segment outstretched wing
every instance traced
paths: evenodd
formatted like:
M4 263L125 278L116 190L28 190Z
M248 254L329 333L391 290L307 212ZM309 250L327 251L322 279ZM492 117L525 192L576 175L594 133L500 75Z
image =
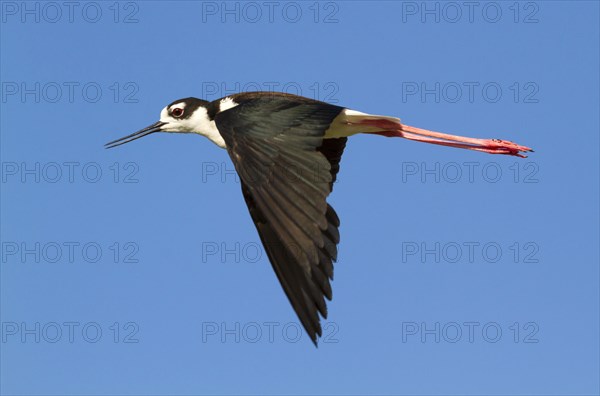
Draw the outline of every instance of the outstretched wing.
M226 143L229 154L242 181L242 191L251 215L274 270L299 319L315 344L318 336L322 334L318 312L326 319L327 313L325 298L331 300L332 296L330 281L333 277L333 263L336 259L339 239L339 220L334 210L326 201L339 167L339 162L347 139L323 139L324 133L334 119L344 108L315 101L268 96L247 101L216 115L215 122Z

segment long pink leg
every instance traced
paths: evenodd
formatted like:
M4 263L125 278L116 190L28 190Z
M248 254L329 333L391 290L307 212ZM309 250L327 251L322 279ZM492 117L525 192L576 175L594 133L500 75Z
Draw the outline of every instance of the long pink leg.
M519 145L509 141L494 139L479 139L447 134L423 129L397 123L384 119L367 119L362 121L358 124L382 129L382 132L374 132L377 134L390 137L402 137L411 140L452 147L472 150L495 154L513 155L523 158L527 157L520 152L533 152L531 148Z

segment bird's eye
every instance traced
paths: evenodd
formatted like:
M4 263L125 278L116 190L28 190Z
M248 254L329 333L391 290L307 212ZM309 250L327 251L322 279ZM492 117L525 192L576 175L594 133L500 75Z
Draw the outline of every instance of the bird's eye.
M183 115L183 111L184 112L182 108L174 108L172 111L172 115L175 117L181 117Z

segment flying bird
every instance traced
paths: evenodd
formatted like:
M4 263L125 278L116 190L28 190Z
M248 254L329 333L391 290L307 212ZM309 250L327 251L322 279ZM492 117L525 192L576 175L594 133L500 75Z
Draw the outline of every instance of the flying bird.
M315 345L322 334L319 314L327 319L326 299L332 300L333 263L337 260L340 221L335 211L326 201L338 173L341 159L348 137L360 133L402 138L429 143L490 153L523 157L532 149L508 141L496 139L478 139L446 134L413 127L401 123L399 118L369 114L291 94L272 92L246 92L228 96L211 102L192 97L174 101L161 111L159 121L137 132L106 144L105 148L112 148L157 132L198 134L206 137L218 146L227 150L241 181L242 194L272 266L297 316Z

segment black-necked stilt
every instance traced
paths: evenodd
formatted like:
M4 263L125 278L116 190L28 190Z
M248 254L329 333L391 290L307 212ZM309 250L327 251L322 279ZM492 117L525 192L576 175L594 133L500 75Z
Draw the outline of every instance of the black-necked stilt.
M369 133L491 153L525 157L521 153L533 151L527 147L496 139L477 139L445 134L403 125L398 118L368 114L290 94L267 92L250 92L232 95L210 102L195 98L188 98L175 101L163 109L158 122L133 134L106 144L108 149L156 132L194 133L205 136L220 147L226 148L240 177L243 195L271 263L283 288L302 324L315 344L322 333L319 316L327 317L326 298L331 301L332 295L330 281L333 277L333 264L337 256L339 218L333 208L325 200L332 190L347 137L359 133Z

